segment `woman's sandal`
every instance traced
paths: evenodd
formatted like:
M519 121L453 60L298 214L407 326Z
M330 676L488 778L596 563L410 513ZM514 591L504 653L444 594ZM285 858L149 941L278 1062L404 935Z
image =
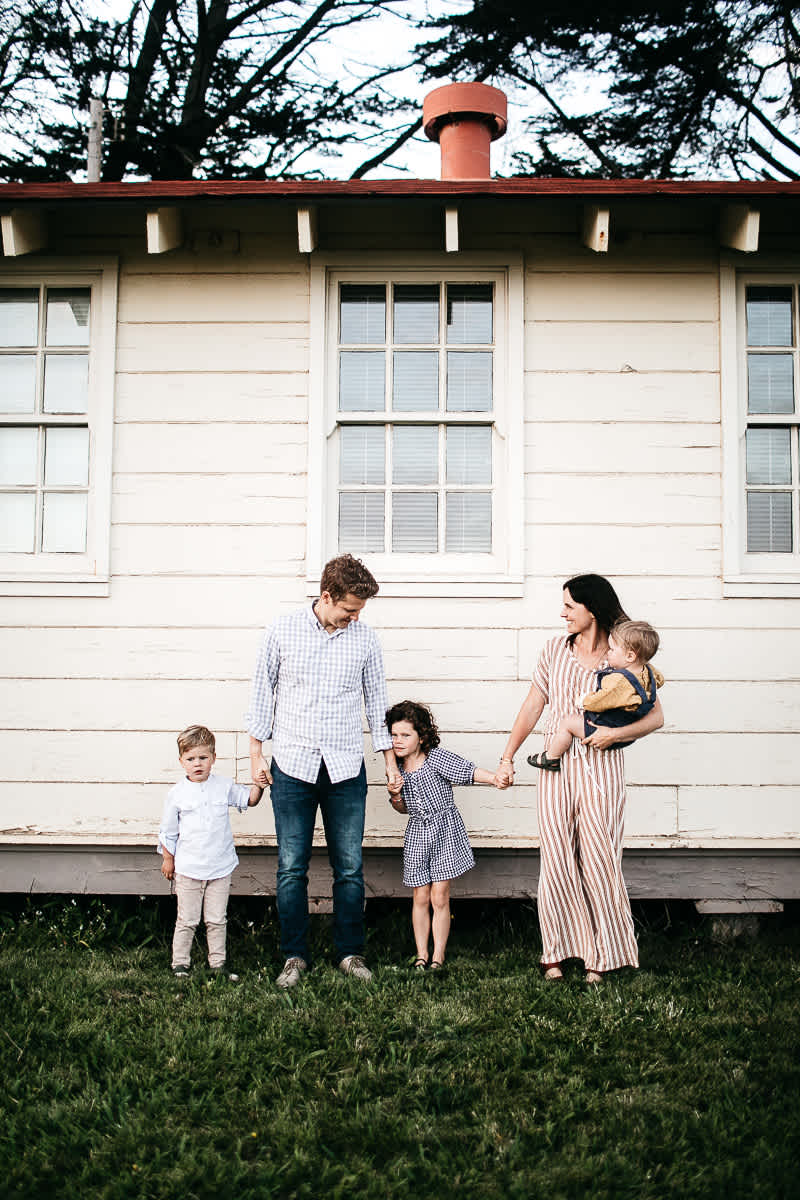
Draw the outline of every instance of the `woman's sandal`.
M444 962L432 959L429 965L429 969L431 972L444 970L445 965Z
M419 957L414 961L412 969L416 971L424 971L428 965L428 961L421 957Z
M561 763L559 758L550 758L543 752L540 754L535 754L528 756L527 761L531 766L544 770L554 772L560 772L561 768Z

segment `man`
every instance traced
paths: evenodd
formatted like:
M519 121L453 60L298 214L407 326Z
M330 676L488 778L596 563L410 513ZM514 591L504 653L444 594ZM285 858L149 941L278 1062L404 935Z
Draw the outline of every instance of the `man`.
M333 872L334 942L341 971L366 982L372 977L364 959L364 894L362 851L367 784L363 755L362 698L375 750L384 753L388 781L400 777L385 720L387 696L382 654L375 632L358 621L367 601L379 591L376 580L361 562L348 554L332 559L323 569L319 598L301 610L279 618L267 629L255 669L248 723L253 781L270 785L278 844L277 902L285 964L276 982L283 989L294 987L311 964L308 942L308 872L317 807L321 810L330 864ZM272 738L271 770L263 756L263 743Z

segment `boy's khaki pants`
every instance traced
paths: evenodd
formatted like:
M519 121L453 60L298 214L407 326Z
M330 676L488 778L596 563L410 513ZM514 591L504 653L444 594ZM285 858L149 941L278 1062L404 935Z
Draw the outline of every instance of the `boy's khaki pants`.
M209 967L222 967L226 960L226 915L232 875L208 881L194 879L176 873L174 880L174 889L177 899L177 917L172 946L172 967L189 967L192 945L196 929L202 915L206 926Z

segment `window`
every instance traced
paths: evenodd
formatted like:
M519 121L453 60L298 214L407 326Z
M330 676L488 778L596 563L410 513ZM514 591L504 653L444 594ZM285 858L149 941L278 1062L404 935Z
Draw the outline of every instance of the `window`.
M509 379L517 378L512 348L522 341L521 304L510 319L512 289L508 271L460 267L445 271L397 269L374 275L367 271L327 270L323 284L327 343L321 353L326 366L319 402L326 414L320 551L313 559L318 569L328 556L347 551L366 558L385 589L448 592L447 583L502 594L521 579L521 506L515 511L519 528L509 525L510 507L521 484L521 428L510 448L509 425L522 420L518 386L510 395Z
M38 277L18 269L0 274L0 563L4 592L70 594L74 584L81 593L98 584L100 594L108 588L108 491L110 476L110 438L113 385L113 332L115 320L115 269L110 265L96 272L38 272Z

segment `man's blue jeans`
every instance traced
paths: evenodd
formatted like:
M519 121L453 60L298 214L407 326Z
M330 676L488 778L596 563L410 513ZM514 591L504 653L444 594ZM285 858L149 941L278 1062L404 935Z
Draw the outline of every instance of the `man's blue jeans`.
M329 860L333 873L334 942L338 961L349 955L364 953L364 892L362 853L367 788L364 762L358 776L333 784L323 761L315 784L284 774L273 758L271 795L278 843L277 902L281 931L281 949L285 958L301 957L310 965L308 938L308 873L317 808L321 810Z

